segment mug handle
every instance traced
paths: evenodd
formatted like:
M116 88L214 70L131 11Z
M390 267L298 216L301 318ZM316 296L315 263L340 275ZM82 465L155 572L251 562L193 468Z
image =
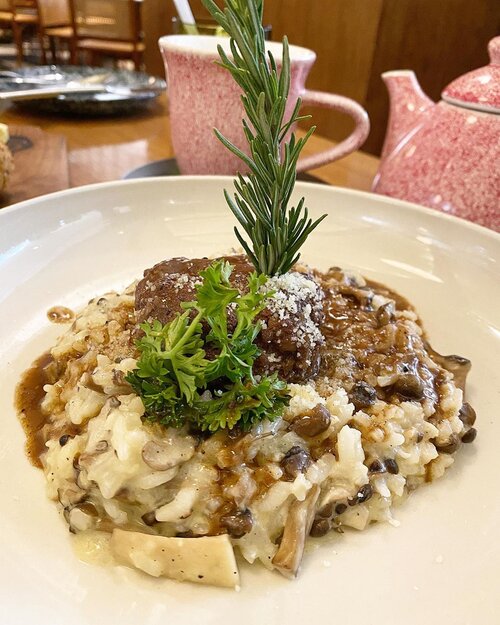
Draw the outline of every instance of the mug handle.
M302 172L320 167L345 156L354 151L362 145L368 136L370 129L370 124L368 115L364 108L356 102L346 97L334 94L316 91L306 90L301 96L303 104L336 110L348 114L354 119L356 126L352 133L345 139L333 147L315 154L300 159L297 165L297 171Z

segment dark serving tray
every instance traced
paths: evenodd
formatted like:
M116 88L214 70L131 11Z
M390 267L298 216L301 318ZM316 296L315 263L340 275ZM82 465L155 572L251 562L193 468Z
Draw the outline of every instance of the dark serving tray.
M150 86L153 90L127 94L103 93L62 95L52 98L44 98L14 102L21 109L35 113L73 115L78 116L106 116L132 114L142 110L148 106L150 102L156 98L166 86L165 80L153 77L145 73L126 70L118 70L99 67L63 65L49 65L17 69L15 73L24 79L34 78L38 79L48 77L47 86L74 80L83 80L93 77L98 78L96 82L118 87L141 88ZM26 85L16 83L6 78L0 78L0 91L12 91L26 88Z

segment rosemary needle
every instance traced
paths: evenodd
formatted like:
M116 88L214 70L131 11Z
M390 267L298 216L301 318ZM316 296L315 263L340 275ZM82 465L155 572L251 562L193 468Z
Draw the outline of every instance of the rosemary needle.
M310 218L303 197L295 207L288 207L296 179L296 166L301 151L314 129L310 129L303 138L297 139L293 133L287 138L293 125L305 117L299 115L301 100L297 100L290 116L286 119L286 113L290 84L290 57L287 39L283 38L283 52L280 72L271 52L266 53L264 31L262 26L263 0L224 0L224 8L220 10L213 0L203 0L204 5L216 21L230 36L231 57L219 46L220 64L229 71L243 92L241 97L247 119L243 121L243 130L249 146L249 154L245 154L216 129L215 134L225 146L243 161L249 171L245 176L237 174L234 196L225 191L226 201L248 238L235 227L235 234L258 272L270 276L287 272L300 257L299 250L309 235L326 215L314 221Z

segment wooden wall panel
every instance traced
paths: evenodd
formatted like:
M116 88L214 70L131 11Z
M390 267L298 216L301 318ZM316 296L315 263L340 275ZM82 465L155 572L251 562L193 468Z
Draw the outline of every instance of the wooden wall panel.
M291 43L314 49L318 57L307 84L312 89L330 91L351 97L367 107L372 125L372 131L363 149L376 154L380 152L386 127L388 99L380 74L389 69L413 69L430 97L438 100L440 91L452 78L487 62L486 46L489 39L500 33L500 0L265 0L265 21L273 26L273 40L280 40L286 33ZM143 0L143 21L146 38L145 64L149 72L163 76L163 64L157 46L158 37L171 32L171 21L175 11L172 0ZM351 125L348 118L326 110L311 110L320 135L339 140L349 132ZM208 16L200 0L189 0L197 18Z
M383 0L268 0L265 6L265 18L273 27L273 40L280 40L286 34L290 42L299 45L313 49L317 55L317 60L311 72L307 85L311 89L334 92L364 102L369 81L372 61ZM352 124L350 118L341 114L323 109L305 109L305 112L313 114L313 122L317 127L318 134L340 140L352 130Z
M172 33L172 17L176 14L172 0L144 0L142 3L142 21L145 40L145 46L144 61L146 70L151 74L159 76L164 76L164 66L158 46L158 40L161 36Z
M439 100L442 89L454 78L488 62L487 42L500 32L500 0L384 0L384 4L366 99L364 103L372 121L372 131L363 149L376 154L380 154L386 127L389 103L386 89L380 77L382 72L393 69L410 69L414 70L423 89L433 100Z

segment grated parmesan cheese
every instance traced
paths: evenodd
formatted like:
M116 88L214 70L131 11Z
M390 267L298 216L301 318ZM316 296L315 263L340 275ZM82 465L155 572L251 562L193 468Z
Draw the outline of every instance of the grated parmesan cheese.
M312 316L314 312L321 311L324 294L317 283L300 272L290 272L285 274L271 277L261 288L261 292L273 291L273 295L267 300L266 305L269 310L281 320L285 322L293 317L301 315L301 321L295 329L296 344L300 347L307 343L313 347L324 343L324 338L318 326L313 320ZM280 330L275 335L280 336Z

